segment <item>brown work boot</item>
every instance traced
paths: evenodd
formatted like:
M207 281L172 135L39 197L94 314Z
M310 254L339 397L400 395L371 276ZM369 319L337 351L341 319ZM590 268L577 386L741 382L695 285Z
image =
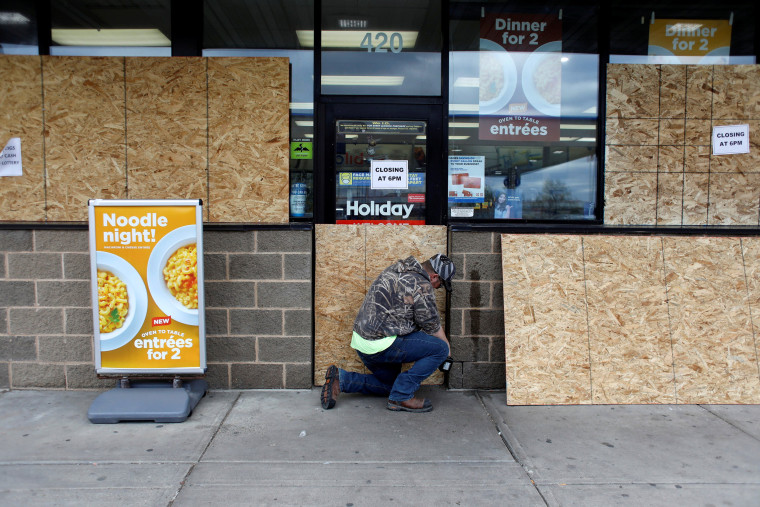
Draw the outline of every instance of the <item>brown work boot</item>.
M325 377L325 382L322 388L321 395L321 404L324 409L330 409L334 407L338 396L340 392L339 375L338 368L334 365L330 365L327 370Z
M392 411L403 411L420 413L423 412L429 412L433 410L432 402L428 399L415 397L404 401L397 401L389 400L387 406L388 409Z

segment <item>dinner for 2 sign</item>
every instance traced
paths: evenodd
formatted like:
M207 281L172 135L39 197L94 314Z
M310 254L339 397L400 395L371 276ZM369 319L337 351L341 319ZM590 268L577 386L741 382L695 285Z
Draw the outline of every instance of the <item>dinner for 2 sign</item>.
M203 301L202 220L201 203L195 200L91 200L89 207L89 224L96 369L98 373L203 373L206 369Z

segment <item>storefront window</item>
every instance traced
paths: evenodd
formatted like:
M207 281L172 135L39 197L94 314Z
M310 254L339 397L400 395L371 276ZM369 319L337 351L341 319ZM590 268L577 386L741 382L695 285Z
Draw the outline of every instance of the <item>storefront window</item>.
M538 220L545 221L592 220L598 217L597 197L598 144L599 57L597 53L596 12L594 8L524 4L509 3L452 3L451 29L448 179L448 204L450 219Z
M441 52L442 46L440 1L434 0L407 0L403 2L363 2L349 3L338 0L323 0L321 39L322 48L321 59L322 72L321 91L327 95L398 95L441 96ZM313 32L299 33L303 44L313 44Z
M16 54L35 55L39 53L37 45L37 30L35 4L24 0L0 0L0 54Z
M313 218L314 158L314 107L313 92L314 82L313 47L303 45L297 33L313 30L314 0L206 0L204 4L204 56L249 56L288 57L291 67L290 116L290 217L296 220Z
M610 63L690 64L697 65L755 64L754 47L754 10L749 3L735 3L724 4L702 1L693 1L679 5L656 2L621 3L610 8Z
M170 0L137 0L124 4L103 0L69 0L65 2L51 2L51 11L52 25L50 55L101 56L171 56L171 17Z

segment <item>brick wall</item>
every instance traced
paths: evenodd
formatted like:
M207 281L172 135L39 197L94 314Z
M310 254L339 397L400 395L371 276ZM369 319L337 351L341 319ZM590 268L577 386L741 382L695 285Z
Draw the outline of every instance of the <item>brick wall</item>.
M455 363L449 375L449 388L487 388L502 389L506 386L504 325L500 234L489 232L451 232L450 252L457 269L450 304L450 334L452 354Z
M212 388L306 388L311 386L312 338L311 308L312 290L311 271L312 231L260 230L243 232L212 231L204 233L205 256L208 382ZM94 367L88 241L87 230L0 230L0 388L86 389L112 387L113 380L97 379Z

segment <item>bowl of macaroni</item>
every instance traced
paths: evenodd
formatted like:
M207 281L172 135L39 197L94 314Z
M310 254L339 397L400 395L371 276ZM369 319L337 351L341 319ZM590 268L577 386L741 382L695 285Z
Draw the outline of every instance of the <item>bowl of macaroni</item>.
M198 267L196 225L188 225L176 229L165 236L157 243L152 252L148 261L147 270L148 285L153 299L162 311L176 321L191 325L198 325Z
M107 252L97 251L96 256L97 273L96 278L98 299L97 304L97 325L101 351L109 351L120 347L132 340L142 326L147 310L147 292L142 279L132 265L117 255Z

